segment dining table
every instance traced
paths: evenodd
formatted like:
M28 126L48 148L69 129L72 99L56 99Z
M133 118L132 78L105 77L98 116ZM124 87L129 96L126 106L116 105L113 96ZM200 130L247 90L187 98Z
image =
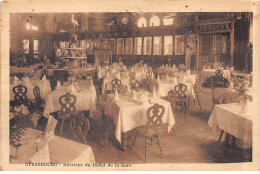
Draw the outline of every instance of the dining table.
M57 136L53 136L52 140L47 143L44 141L35 142L34 140L41 136L44 132L31 128L27 128L25 132L21 137L21 142L26 142L17 149L10 147L10 154L16 155L16 158L11 160L10 164L22 164L30 162L37 163L42 162L58 164L69 163L80 163L84 164L87 163L92 164L90 163L95 163L95 158L91 146L74 141L61 137Z
M73 90L72 92L71 87L71 85L63 85L59 87L56 87L52 92L47 95L45 100L46 102L43 113L44 116L48 118L50 113L58 111L62 108L59 102L59 98L67 93L70 93L76 96L76 102L75 104L76 112L84 111L89 110L90 112L90 116L93 117L96 110L96 102L97 98L95 86L92 84L83 84L83 82L79 83L79 84L75 86L75 91Z
M15 95L13 91L13 88L19 84L25 86L27 88L27 92L26 95L28 100L34 100L35 98L33 91L33 90L36 84L40 89L40 95L41 99L45 99L47 95L51 92L51 88L50 81L46 79L41 80L39 79L34 80L27 78L29 77L25 77L21 79L23 80L15 81L17 82L12 82L9 87L10 87L10 101L14 101L14 97Z
M149 92L143 90L135 93L136 98L128 94L119 94L119 98L115 100L115 94L108 94L105 105L105 114L112 117L114 119L115 127L115 136L118 141L125 147L126 141L125 143L124 133L137 127L142 126L147 124L147 118L146 113L149 107L153 106L153 104L157 103L165 107L165 112L162 118L162 122L167 124L168 132L170 132L174 125L175 121L170 102L158 97L151 96ZM138 96L143 96L145 95L150 96L149 99L138 98ZM123 133L123 137L121 137L121 133Z
M149 91L152 93L154 86L157 92L158 97L164 97L168 96L168 92L172 90L174 90L175 86L178 85L177 79L176 81L169 81L165 79L157 80L159 79L152 79L149 87ZM196 76L190 76L190 79L188 76L182 79L184 80L181 81L179 81L187 86L186 95L192 98L195 98L194 85L195 85L194 78Z
M245 143L251 145L252 143L252 134L253 114L253 103L251 102L250 101L247 110L248 111L244 114L241 113L241 107L239 103L219 104L214 106L214 108L210 116L208 123L211 128L215 132L219 130L222 130L237 138L241 140Z
M214 73L218 70L216 69L203 69L201 72L201 78L203 81L204 82L205 82L207 78L217 75ZM227 69L223 69L222 72L223 70L223 77L225 78L229 81L231 78L231 71Z

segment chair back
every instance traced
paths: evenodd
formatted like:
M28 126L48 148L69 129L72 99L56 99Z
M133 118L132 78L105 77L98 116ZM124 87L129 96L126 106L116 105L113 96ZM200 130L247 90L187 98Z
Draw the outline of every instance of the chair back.
M161 105L160 105L157 103L154 104L154 105L149 108L148 109L146 113L147 117L147 133L151 132L152 131L156 131L160 129L160 125L162 124L162 119L164 115L165 111L165 107Z
M58 117L61 119L67 119L75 115L76 111L75 105L76 101L76 96L72 94L68 93L64 94L66 95L62 95L59 99L59 102L61 106L61 108L59 112Z
M215 76L219 77L223 77L223 70L218 69L218 70L215 71Z
M151 79L152 77L152 71L150 71L146 73L146 79Z
M196 78L196 81L194 86L194 90L195 94L201 94L201 93L203 82L202 78L198 75Z
M15 103L16 102L19 104L26 104L27 102L27 94L26 96L27 92L27 87L20 84L18 85L13 88L14 96Z
M175 90L170 90L168 93L168 98L170 102L171 102L175 101L176 95Z
M218 102L220 104L226 104L234 102L233 101L233 100L230 94L226 93L223 94L219 97Z
M42 105L41 104L40 90L39 86L35 85L34 89L33 87L33 92L35 99L35 104L38 106Z
M187 90L187 86L185 84L179 83L181 84L176 85L174 89L174 91L176 95L176 96L178 99L182 99L186 98L186 94L185 94Z
M111 82L112 86L112 90L114 93L115 90L119 88L119 87L122 83L122 81L121 80L116 78L117 79L113 79Z

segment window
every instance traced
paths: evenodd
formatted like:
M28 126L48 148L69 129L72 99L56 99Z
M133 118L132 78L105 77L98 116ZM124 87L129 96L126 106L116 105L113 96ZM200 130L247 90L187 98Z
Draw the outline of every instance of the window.
M200 46L199 44L200 48L199 53L203 55L204 53L204 55L208 55L213 54L213 35L209 34L202 34L204 35L200 35L200 42L199 40Z
M184 55L184 35L176 35L175 38L175 55Z
M118 38L117 41L117 55L123 55L124 53L124 39L122 38Z
M172 55L173 53L173 36L164 36L164 55Z
M152 37L144 37L144 42L143 55L151 55L151 51L152 41Z
M39 27L31 24L28 22L26 24L26 30L39 30Z
M134 54L137 55L141 55L142 53L142 38L140 37L136 37L135 39Z
M153 45L153 55L161 55L162 45L162 37L160 36L156 36L155 38L154 36Z
M116 50L115 43L115 39L109 39L108 42L108 48L112 49L112 54L115 55L115 48Z
M158 16L153 16L150 20L150 26L160 26L160 20Z
M131 38L126 38L125 43L125 54L127 55L131 55L132 53L132 49L133 39Z
M29 40L23 40L23 44L24 52L25 54L29 54Z
M39 27L37 26L31 25L31 29L34 30L39 30Z
M147 27L147 22L146 18L142 17L138 19L137 24L138 27Z
M92 55L93 53L94 41L92 40L86 40L86 44L87 52L88 55Z
M33 40L33 54L39 54L39 41L37 40Z
M174 25L175 23L175 22L174 18L163 18L163 25Z

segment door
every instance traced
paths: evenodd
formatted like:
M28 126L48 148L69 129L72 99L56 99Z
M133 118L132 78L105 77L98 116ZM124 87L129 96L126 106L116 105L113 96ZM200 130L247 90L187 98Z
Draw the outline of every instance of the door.
M213 66L214 63L217 62L223 63L225 66L228 65L229 65L230 59L230 37L229 33L219 33L215 34L201 34L199 40L199 63L201 67L203 66L207 67L209 66Z

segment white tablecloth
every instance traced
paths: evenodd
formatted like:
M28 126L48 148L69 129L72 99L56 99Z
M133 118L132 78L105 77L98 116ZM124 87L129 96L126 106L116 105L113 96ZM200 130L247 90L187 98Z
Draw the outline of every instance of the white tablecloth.
M248 144L252 144L252 103L250 103L249 112L248 116L242 116L240 113L240 105L237 103L232 103L228 104L225 104L215 105L208 122L209 125L215 132L218 128L234 136L239 139L243 140L244 142Z
M40 90L40 95L42 99L45 99L46 97L51 91L50 81L48 80L36 80L35 84L34 82L33 82L26 84L25 84L22 82L21 82L17 84L10 84L10 101L14 101L14 95L13 88L19 84L20 84L27 87L27 99L30 100L34 100L35 98L34 94L33 93L33 89L35 86L35 85L39 86Z
M153 80L151 83L151 85L149 88L150 92L152 92L154 86L158 92L158 97L163 97L168 96L168 92L172 90L174 90L174 89L177 84L175 84L172 82L164 81L160 81L158 82L157 80ZM184 82L182 83L185 84L187 86L186 95L189 96L193 98L195 97L194 89L194 85L190 83Z
M11 161L11 163L17 164L15 163L37 162L50 162L62 164L63 163L84 163L82 164L89 163L94 163L95 161L94 155L91 147L87 145L73 141L63 138L56 136L54 136L52 140L47 144L41 147L43 148L39 149L36 149L36 144L34 143L30 143L23 145L19 148L18 149L18 159ZM26 133L23 135L23 139L27 140L33 140L38 137L42 134L42 132L34 129L29 128L31 129L27 129ZM13 148L10 148L10 154L14 154L16 152L12 152Z
M75 105L76 110L77 112L86 110L90 110L90 115L93 116L93 112L97 111L96 110L96 91L94 86L90 86L88 87L80 88L79 91L74 94L75 95L77 99ZM47 118L49 114L53 112L59 111L61 107L59 102L59 98L63 95L67 93L67 90L59 89L60 90L55 90L50 93L47 97L45 106L43 114Z
M206 79L210 77L215 76L216 69L204 69L203 71L202 69L201 76L202 80L205 82ZM223 72L223 77L227 79L228 80L230 80L231 76L230 70L222 70Z
M118 102L113 101L114 97L114 94L108 94L105 107L105 114L110 116L114 118L115 126L116 124L115 133L115 137L119 140L117 141L121 142L121 132L126 132L140 126L146 125L147 123L147 119L146 112L148 108L152 106L152 105L147 102L143 104L139 105L132 101L128 99L127 100L128 96L119 96L119 98L123 100L116 101ZM152 102L155 103L159 103L159 104L164 106L165 108L165 112L163 118L163 123L167 123L168 125L168 131L170 131L172 127L173 127L175 123L174 116L172 112L171 106L169 102L160 98L151 98Z

